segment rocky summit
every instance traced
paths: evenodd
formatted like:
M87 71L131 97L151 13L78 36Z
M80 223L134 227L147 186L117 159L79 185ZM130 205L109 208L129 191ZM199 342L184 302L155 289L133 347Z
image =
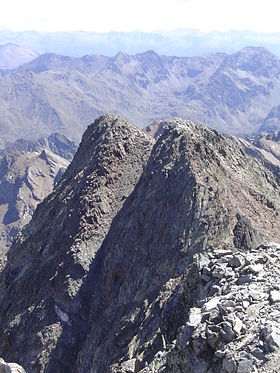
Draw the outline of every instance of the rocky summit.
M130 373L175 372L225 373L272 372L279 365L280 329L279 317L280 307L279 269L280 241L279 225L280 191L279 180L263 162L247 154L239 142L187 120L173 119L166 123L156 140L117 117L107 115L99 118L87 128L75 157L53 192L37 208L32 219L13 244L8 254L7 263L0 276L1 303L0 312L0 356L9 361L15 361L28 372Z

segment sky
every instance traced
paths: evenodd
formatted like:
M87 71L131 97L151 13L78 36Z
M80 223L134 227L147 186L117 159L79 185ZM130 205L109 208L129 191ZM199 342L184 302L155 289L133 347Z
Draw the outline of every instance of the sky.
M180 28L187 28L196 29L206 32L214 30L220 31L237 30L249 30L263 32L280 32L280 25L279 18L280 4L279 0L144 0L9 0L1 3L0 28L19 31L26 30L51 31L94 31L98 32L119 31L147 31L164 30L168 31Z

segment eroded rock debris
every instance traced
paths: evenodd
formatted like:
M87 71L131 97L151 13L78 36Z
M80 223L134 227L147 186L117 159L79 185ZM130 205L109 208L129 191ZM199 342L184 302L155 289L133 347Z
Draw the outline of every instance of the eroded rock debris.
M248 251L234 252L227 250L214 250L206 254L199 254L197 264L199 275L199 285L196 299L189 313L187 322L179 329L176 337L169 346L162 349L151 363L140 372L162 371L167 372L193 371L204 372L243 373L252 372L271 372L271 362L278 357L280 344L280 325L279 321L280 309L279 265L280 253L280 244L270 243ZM125 368L121 367L120 371L129 371ZM275 372L279 369L274 365ZM128 366L126 361L124 367Z

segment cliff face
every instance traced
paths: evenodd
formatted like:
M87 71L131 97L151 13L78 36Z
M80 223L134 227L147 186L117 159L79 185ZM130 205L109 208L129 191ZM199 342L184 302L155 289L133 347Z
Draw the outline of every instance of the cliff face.
M6 267L0 278L2 294L0 317L0 356L19 363L29 372L136 372L169 371L232 372L226 367L235 364L232 373L239 369L235 357L229 357L226 350L229 343L237 343L241 335L247 339L246 317L238 316L234 307L232 326L242 319L245 323L230 334L225 313L221 314L219 304L229 314L223 302L232 291L248 291L250 282L258 286L257 273L261 271L253 251L265 242L280 241L279 229L280 187L276 177L259 162L249 156L234 142L214 131L187 121L176 119L169 122L156 142L117 117L103 116L87 129L74 159L54 192L37 209L31 222L11 248ZM215 342L211 339L203 328L208 324L214 328ZM262 246L270 258L277 250L277 246ZM252 356L253 363L263 364L266 345L263 343L263 359ZM260 334L257 325L252 340ZM220 298L215 300L213 288ZM269 295L270 288L262 288ZM236 296L231 300L237 304ZM263 339L270 335L268 330Z

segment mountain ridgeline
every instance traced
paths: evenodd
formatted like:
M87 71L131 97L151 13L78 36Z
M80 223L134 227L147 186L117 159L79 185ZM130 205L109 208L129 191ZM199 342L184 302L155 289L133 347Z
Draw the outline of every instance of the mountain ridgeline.
M14 69L20 66L33 60L40 55L36 52L26 47L17 45L12 43L9 43L4 45L0 45L0 69L5 70Z
M0 276L1 301L0 314L0 355L7 361L16 361L28 372L132 373L171 372L231 373L248 371L255 366L259 372L272 371L276 350L280 346L279 303L279 274L276 260L279 256L280 184L275 175L258 160L245 153L244 148L234 140L206 127L180 119L173 119L165 123L162 134L154 139L116 116L106 115L99 118L86 129L76 155L53 192L37 208L30 223L25 227L10 249L6 265Z
M120 115L139 127L147 125L156 120L177 116L199 122L223 132L241 135L280 129L279 93L280 89L280 59L264 48L247 47L231 55L221 53L205 55L200 57L169 57L157 54L153 51L131 55L120 53L113 57L98 55L88 55L78 58L57 55L52 53L42 55L14 70L2 70L0 80L0 105L1 109L0 124L1 146L5 147L7 143L12 142L23 136L31 138L48 135L53 132L59 132L74 140L79 140L87 125L93 117L109 112L113 114Z
M121 51L130 54L134 54L143 52L147 50L154 50L159 54L181 56L195 56L210 53L220 52L233 53L248 45L265 47L280 57L280 33L275 33L271 34L249 31L239 31L233 30L225 32L214 31L210 32L202 32L198 30L190 29L178 29L171 31L166 31L144 32L139 31L129 32L105 32L101 33L80 31L76 32L39 32L34 30L24 31L0 30L0 44L10 42L22 45L37 51L42 54L52 52L59 54L77 57L93 53L111 56Z

